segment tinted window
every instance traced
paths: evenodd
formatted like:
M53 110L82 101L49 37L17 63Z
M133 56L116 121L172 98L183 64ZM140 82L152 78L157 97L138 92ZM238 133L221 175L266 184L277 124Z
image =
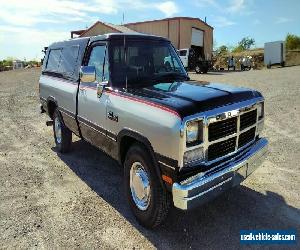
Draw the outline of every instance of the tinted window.
M149 40L143 41L127 40L124 47L124 41L110 43L110 61L111 79L114 86L125 87L127 82L127 86L137 87L145 84L147 85L159 81L169 81L179 79L187 76L182 66L180 60L175 50L168 42L154 41Z
M73 45L75 46L71 46L63 48L61 55L61 59L59 65L58 72L66 75L67 76L71 76L74 74L75 68L76 67L79 54L79 46L77 45Z
M62 75L67 76L71 76L74 74L75 68L76 67L79 54L79 45L75 45L73 46L65 47L61 49L54 49L50 50L49 54L48 59L46 70L47 71L64 74Z
M94 66L96 70L96 78L98 82L107 81L108 81L109 76L108 71L108 63L105 63L106 46L104 45L94 46L91 52L88 64L88 66ZM103 79L102 77L103 75Z
M46 69L47 71L58 72L59 65L61 60L61 55L62 49L51 49L49 53L47 65Z

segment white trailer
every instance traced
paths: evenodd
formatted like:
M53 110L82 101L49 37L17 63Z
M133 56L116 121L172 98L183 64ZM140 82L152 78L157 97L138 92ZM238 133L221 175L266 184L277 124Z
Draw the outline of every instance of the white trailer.
M285 64L285 45L284 41L275 41L273 42L269 42L264 44L264 63L269 69L272 65L279 64L282 66L286 65Z

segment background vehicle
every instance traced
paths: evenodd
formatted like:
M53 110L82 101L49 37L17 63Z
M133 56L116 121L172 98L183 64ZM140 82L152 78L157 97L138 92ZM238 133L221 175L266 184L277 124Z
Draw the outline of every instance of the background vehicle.
M243 71L247 69L248 70L250 70L252 67L252 59L251 61L252 57L250 56L245 56L243 57L239 60L240 62L242 72Z
M210 60L206 60L204 59L204 55L201 51L200 47L196 47L195 45L195 48L190 48L178 50L179 55L182 62L184 66L187 70L195 70L196 73L207 73L210 68L212 64Z
M259 165L267 150L267 140L260 137L264 121L264 99L260 93L253 90L213 83L200 84L190 81L175 50L169 41L160 37L138 34L110 34L106 35L77 39L52 44L47 50L40 79L40 97L42 108L52 120L47 123L53 125L54 137L58 152L65 153L70 151L73 133L97 147L119 162L124 169L124 190L133 214L142 225L151 228L157 226L166 218L172 202L179 209L186 210L209 201L224 191L238 184L250 175Z

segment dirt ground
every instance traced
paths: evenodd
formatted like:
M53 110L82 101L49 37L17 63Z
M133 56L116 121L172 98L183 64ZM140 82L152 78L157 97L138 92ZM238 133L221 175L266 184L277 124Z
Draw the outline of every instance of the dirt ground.
M264 164L240 186L208 204L186 213L173 209L165 224L153 231L147 230L138 225L127 206L124 196L121 168L111 159L93 147L78 139L74 139L71 153L64 155L58 154L54 147L52 128L45 125L47 117L38 113L38 86L39 70L35 69L5 72L0 73L0 248L97 248L110 249L137 248L146 249L157 248L166 249L207 248L211 249L240 248L239 233L241 229L285 229L296 228L300 234L300 83L300 66L258 71L213 73L205 75L189 74L194 79L230 83L234 85L245 86L260 90L266 98L266 118L264 134L270 140L270 152Z

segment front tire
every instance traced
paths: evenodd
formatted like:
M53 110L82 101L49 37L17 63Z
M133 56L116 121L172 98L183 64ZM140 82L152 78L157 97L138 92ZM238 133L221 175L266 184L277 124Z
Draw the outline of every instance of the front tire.
M53 116L53 127L54 137L56 145L57 150L61 153L65 153L69 151L71 146L72 138L72 132L66 127L64 123L61 115L57 108L56 109Z
M126 195L131 209L140 224L148 228L153 228L161 224L165 219L167 217L171 202L171 195L161 183L157 175L153 161L151 158L149 153L143 145L136 143L128 150L124 164L124 180Z
M201 68L198 64L197 66L196 64L195 69L196 74L200 74L201 72Z

